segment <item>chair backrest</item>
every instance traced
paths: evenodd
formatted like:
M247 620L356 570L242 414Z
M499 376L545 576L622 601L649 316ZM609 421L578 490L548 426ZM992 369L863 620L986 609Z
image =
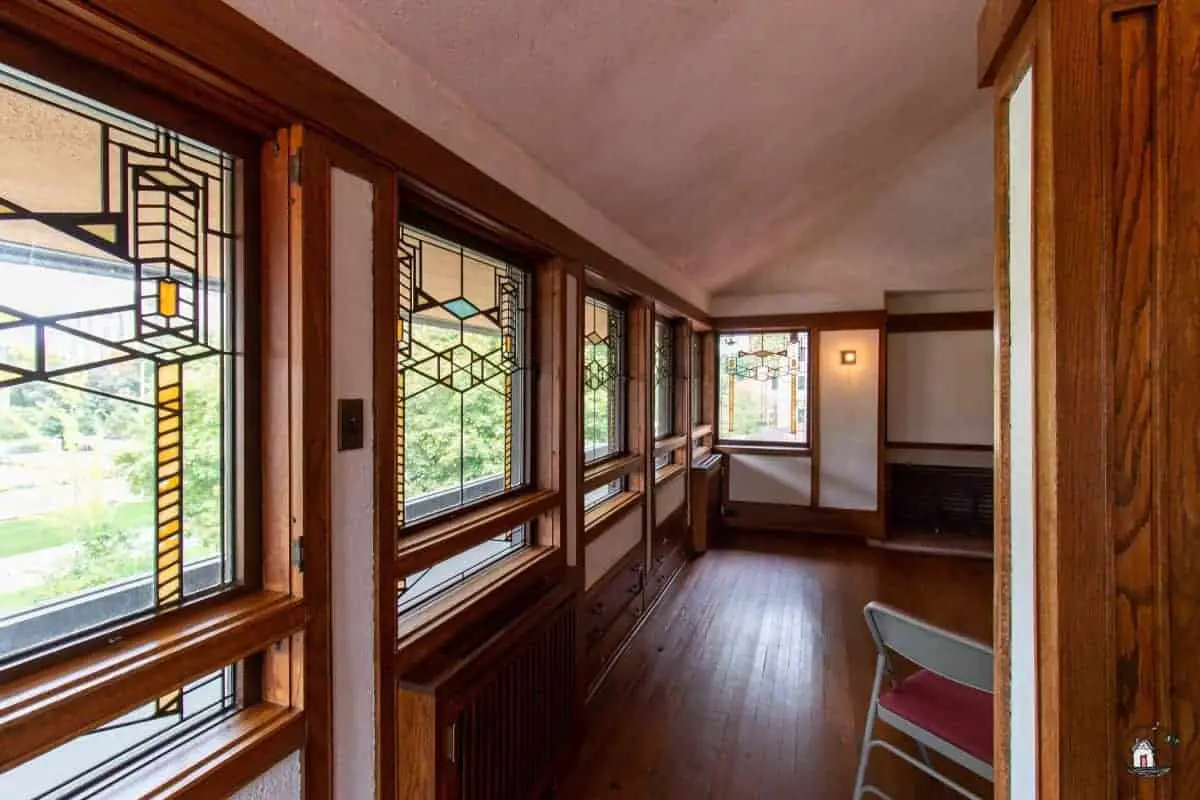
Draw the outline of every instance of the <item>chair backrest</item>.
M882 656L889 650L927 670L947 679L989 693L993 692L993 653L991 648L977 641L943 629L881 603L871 601L864 609L867 624Z

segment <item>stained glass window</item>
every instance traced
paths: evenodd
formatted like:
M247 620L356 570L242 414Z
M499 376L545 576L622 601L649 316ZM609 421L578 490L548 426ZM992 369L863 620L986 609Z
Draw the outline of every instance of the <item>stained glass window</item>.
M400 522L405 524L502 494L528 484L530 376L528 361L527 305L530 289L529 274L518 267L415 228L401 224L398 260L398 390L397 449Z
M673 401L674 359L672 329L668 322L656 319L654 334L654 431L656 439L673 434Z
M625 432L625 319L623 310L589 295L585 300L584 319L583 367L584 458L585 464L591 464L621 453L624 449Z
M231 582L235 406L241 361L233 346L237 335L237 160L225 152L7 67L0 66L0 659L144 611L174 608L190 595Z
M691 386L692 420L693 427L702 423L702 397L703 371L701 341L699 334L694 333L691 338Z
M416 572L401 579L399 589L399 612L404 613L420 606L500 560L525 548L529 542L528 525L522 525L502 535L492 538L453 556L429 568Z
M194 681L170 694L175 700L166 706L159 700L149 702L22 764L0 774L0 797L50 799L111 797L117 783L170 750L185 745L237 711L234 667L230 666Z
M720 393L718 405L719 435L721 439L802 445L809 444L809 335L807 331L752 334L721 334L719 339Z

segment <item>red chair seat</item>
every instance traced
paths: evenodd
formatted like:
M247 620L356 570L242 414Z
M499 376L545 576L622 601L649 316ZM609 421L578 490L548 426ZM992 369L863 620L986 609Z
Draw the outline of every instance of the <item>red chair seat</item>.
M993 755L993 698L991 694L959 684L922 669L905 679L895 688L880 694L879 704L898 716L930 732L984 762L991 765Z

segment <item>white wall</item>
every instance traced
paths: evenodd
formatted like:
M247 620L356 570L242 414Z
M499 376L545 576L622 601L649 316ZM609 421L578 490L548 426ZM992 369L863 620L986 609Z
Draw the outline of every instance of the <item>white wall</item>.
M880 332L871 330L821 331L819 335L819 371L817 385L819 396L819 454L820 484L818 501L821 508L857 510L876 510L878 506L878 460L879 368ZM858 361L852 365L840 364L840 352L854 349Z
M1009 110L1009 191L1010 377L1010 541L1011 708L1010 747L1011 797L1032 800L1037 797L1037 725L1036 670L1035 457L1033 312L1034 306L1032 271L1032 205L1033 88L1031 71L1022 79L1011 98Z
M685 488L686 484L685 473L680 473L655 488L655 518L656 525L660 525L673 513L682 506L685 500Z
M784 504L806 506L811 504L811 459L807 457L748 454L734 454L729 457L729 492L731 501Z
M644 506L638 502L626 513L624 517L586 547L585 572L585 590L590 588L616 563L642 542L643 514Z
M808 314L884 309L884 293L877 290L849 291L842 289L835 292L784 293L749 295L724 294L712 296L712 316L752 316L768 314Z
M300 751L297 751L286 757L264 773L248 783L231 796L231 800L300 800L302 792Z
M990 330L889 333L887 352L887 441L898 442L992 445L993 441L994 333Z
M331 579L334 793L336 797L373 797L375 793L375 594L374 553L375 523L372 398L373 393L372 240L372 185L357 177L334 168L331 177L332 264L331 287L332 326L331 331L331 435L337 448L337 398L362 398L365 405L364 448L332 453Z

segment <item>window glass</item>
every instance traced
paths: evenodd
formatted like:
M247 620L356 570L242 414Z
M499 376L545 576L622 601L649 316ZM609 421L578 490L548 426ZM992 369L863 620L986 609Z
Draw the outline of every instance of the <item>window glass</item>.
M721 439L802 445L809 444L809 335L807 331L748 334L721 334L719 338L719 435Z
M529 530L526 524L461 552L431 567L406 576L400 582L399 612L405 613L429 601L487 567L525 548L529 542Z
M86 733L76 737L43 754L0 774L0 798L86 798L111 796L115 784L138 769L209 730L216 723L237 711L234 668L230 666L168 693Z
M670 465L671 461L671 454L669 453L664 453L655 457L654 462L654 467L656 472Z
M139 613L176 607L189 596L232 581L233 452L239 356L235 355L238 266L236 158L215 148L0 65L0 659Z
M622 477L608 484L599 487L585 494L584 499L584 507L585 511L621 493L624 490L626 478Z
M654 351L654 432L656 439L673 434L673 381L674 377L673 362L673 338L670 324L661 320L655 320Z
M412 522L527 485L530 384L526 322L529 277L522 269L402 224L398 257L399 317L397 324L399 360L398 457L401 522Z
M625 318L622 310L589 295L585 300L584 323L583 362L584 463L590 464L620 453L624 450L625 409L624 361L625 339Z

